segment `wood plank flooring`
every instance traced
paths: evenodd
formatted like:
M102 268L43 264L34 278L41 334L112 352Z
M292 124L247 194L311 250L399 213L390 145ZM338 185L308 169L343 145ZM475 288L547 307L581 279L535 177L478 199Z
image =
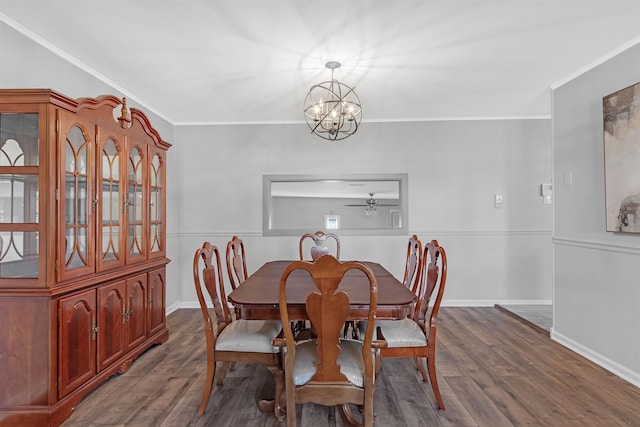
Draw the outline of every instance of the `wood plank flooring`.
M443 307L439 321L437 359L439 384L447 410L438 411L430 384L423 383L412 361L405 359L384 359L375 399L376 425L381 426L553 426L640 426L640 389L554 342L545 334L494 307L465 308ZM183 309L168 315L169 341L146 352L123 374L112 378L82 401L63 427L120 426L155 426L172 427L195 426L283 426L272 415L258 412L257 398L272 395L273 381L267 370L260 366L240 364L225 379L223 386L215 387L205 413L199 418L196 413L203 391L206 364L202 316L199 310ZM297 406L298 426L344 426L335 408L306 404Z
M552 305L529 305L525 304L509 305L500 305L496 304L495 307L504 311L530 324L530 326L542 329L545 333L550 334L551 327L553 326L553 310Z

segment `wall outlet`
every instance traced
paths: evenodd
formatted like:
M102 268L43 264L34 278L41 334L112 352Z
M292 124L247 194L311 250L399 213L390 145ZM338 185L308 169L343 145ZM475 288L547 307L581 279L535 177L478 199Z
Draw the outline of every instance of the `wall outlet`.
M495 207L497 208L501 208L504 202L504 196L501 194L495 194Z

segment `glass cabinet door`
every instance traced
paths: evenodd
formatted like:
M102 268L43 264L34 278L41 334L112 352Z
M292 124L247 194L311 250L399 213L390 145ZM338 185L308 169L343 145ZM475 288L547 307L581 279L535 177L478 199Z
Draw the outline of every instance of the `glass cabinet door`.
M20 279L39 278L39 190L39 113L30 113L0 112L0 279L11 278Z
M145 232L145 227L144 182L143 178L145 174L144 165L145 157L141 147L131 147L128 160L127 206L127 263L146 259Z
M121 172L122 146L116 137L109 136L99 143L99 151L97 161L98 193L97 225L98 241L97 248L99 252L97 261L98 271L102 271L110 268L121 267L124 263L124 253L122 249L123 236L121 231L123 227L122 213L124 209L123 205Z
M91 221L93 214L92 209L94 205L90 184L92 180L92 151L90 134L87 130L90 126L84 126L80 123L69 123L68 127L63 125L61 129L68 129L60 145L61 151L60 159L61 163L62 179L60 186L59 196L62 200L60 206L62 237L60 251L62 268L59 268L60 280L94 272L94 250L93 225Z
M164 163L159 154L157 153L152 156L150 167L150 220L150 256L163 255L165 252L163 234L164 236L164 217L164 203L163 199L164 185Z

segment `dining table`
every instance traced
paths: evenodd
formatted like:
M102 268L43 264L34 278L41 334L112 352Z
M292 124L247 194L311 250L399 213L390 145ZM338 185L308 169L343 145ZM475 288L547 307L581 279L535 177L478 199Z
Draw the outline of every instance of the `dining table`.
M279 296L279 286L281 274L291 260L268 261L252 274L238 287L228 295L228 300L235 308L237 317L241 319L280 319ZM378 292L378 299L376 318L393 320L406 318L409 314L416 300L415 294L378 263L364 261L376 277ZM347 320L360 320L367 319L370 294L368 281L364 273L358 270L348 270L345 275L338 289L347 293L351 305ZM308 295L317 289L309 273L303 270L296 270L289 276L287 284L287 306L290 320L308 320L305 305Z

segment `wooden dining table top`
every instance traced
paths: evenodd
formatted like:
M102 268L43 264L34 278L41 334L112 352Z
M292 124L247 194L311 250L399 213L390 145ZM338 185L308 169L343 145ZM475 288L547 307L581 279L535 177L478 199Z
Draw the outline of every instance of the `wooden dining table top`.
M234 305L238 317L244 319L280 319L279 302L279 286L281 274L287 265L294 261L286 260L267 262L251 275L237 288L228 295L228 301ZM364 262L372 271L376 278L378 290L378 305L376 313L378 319L401 319L408 315L416 299L416 295L378 263ZM369 295L369 283L364 273L358 270L349 270L345 275L338 289L348 293L350 304L349 320L366 319L368 315ZM287 283L287 303L290 320L308 320L304 303L308 295L317 289L309 273L303 270L298 270L291 273Z

